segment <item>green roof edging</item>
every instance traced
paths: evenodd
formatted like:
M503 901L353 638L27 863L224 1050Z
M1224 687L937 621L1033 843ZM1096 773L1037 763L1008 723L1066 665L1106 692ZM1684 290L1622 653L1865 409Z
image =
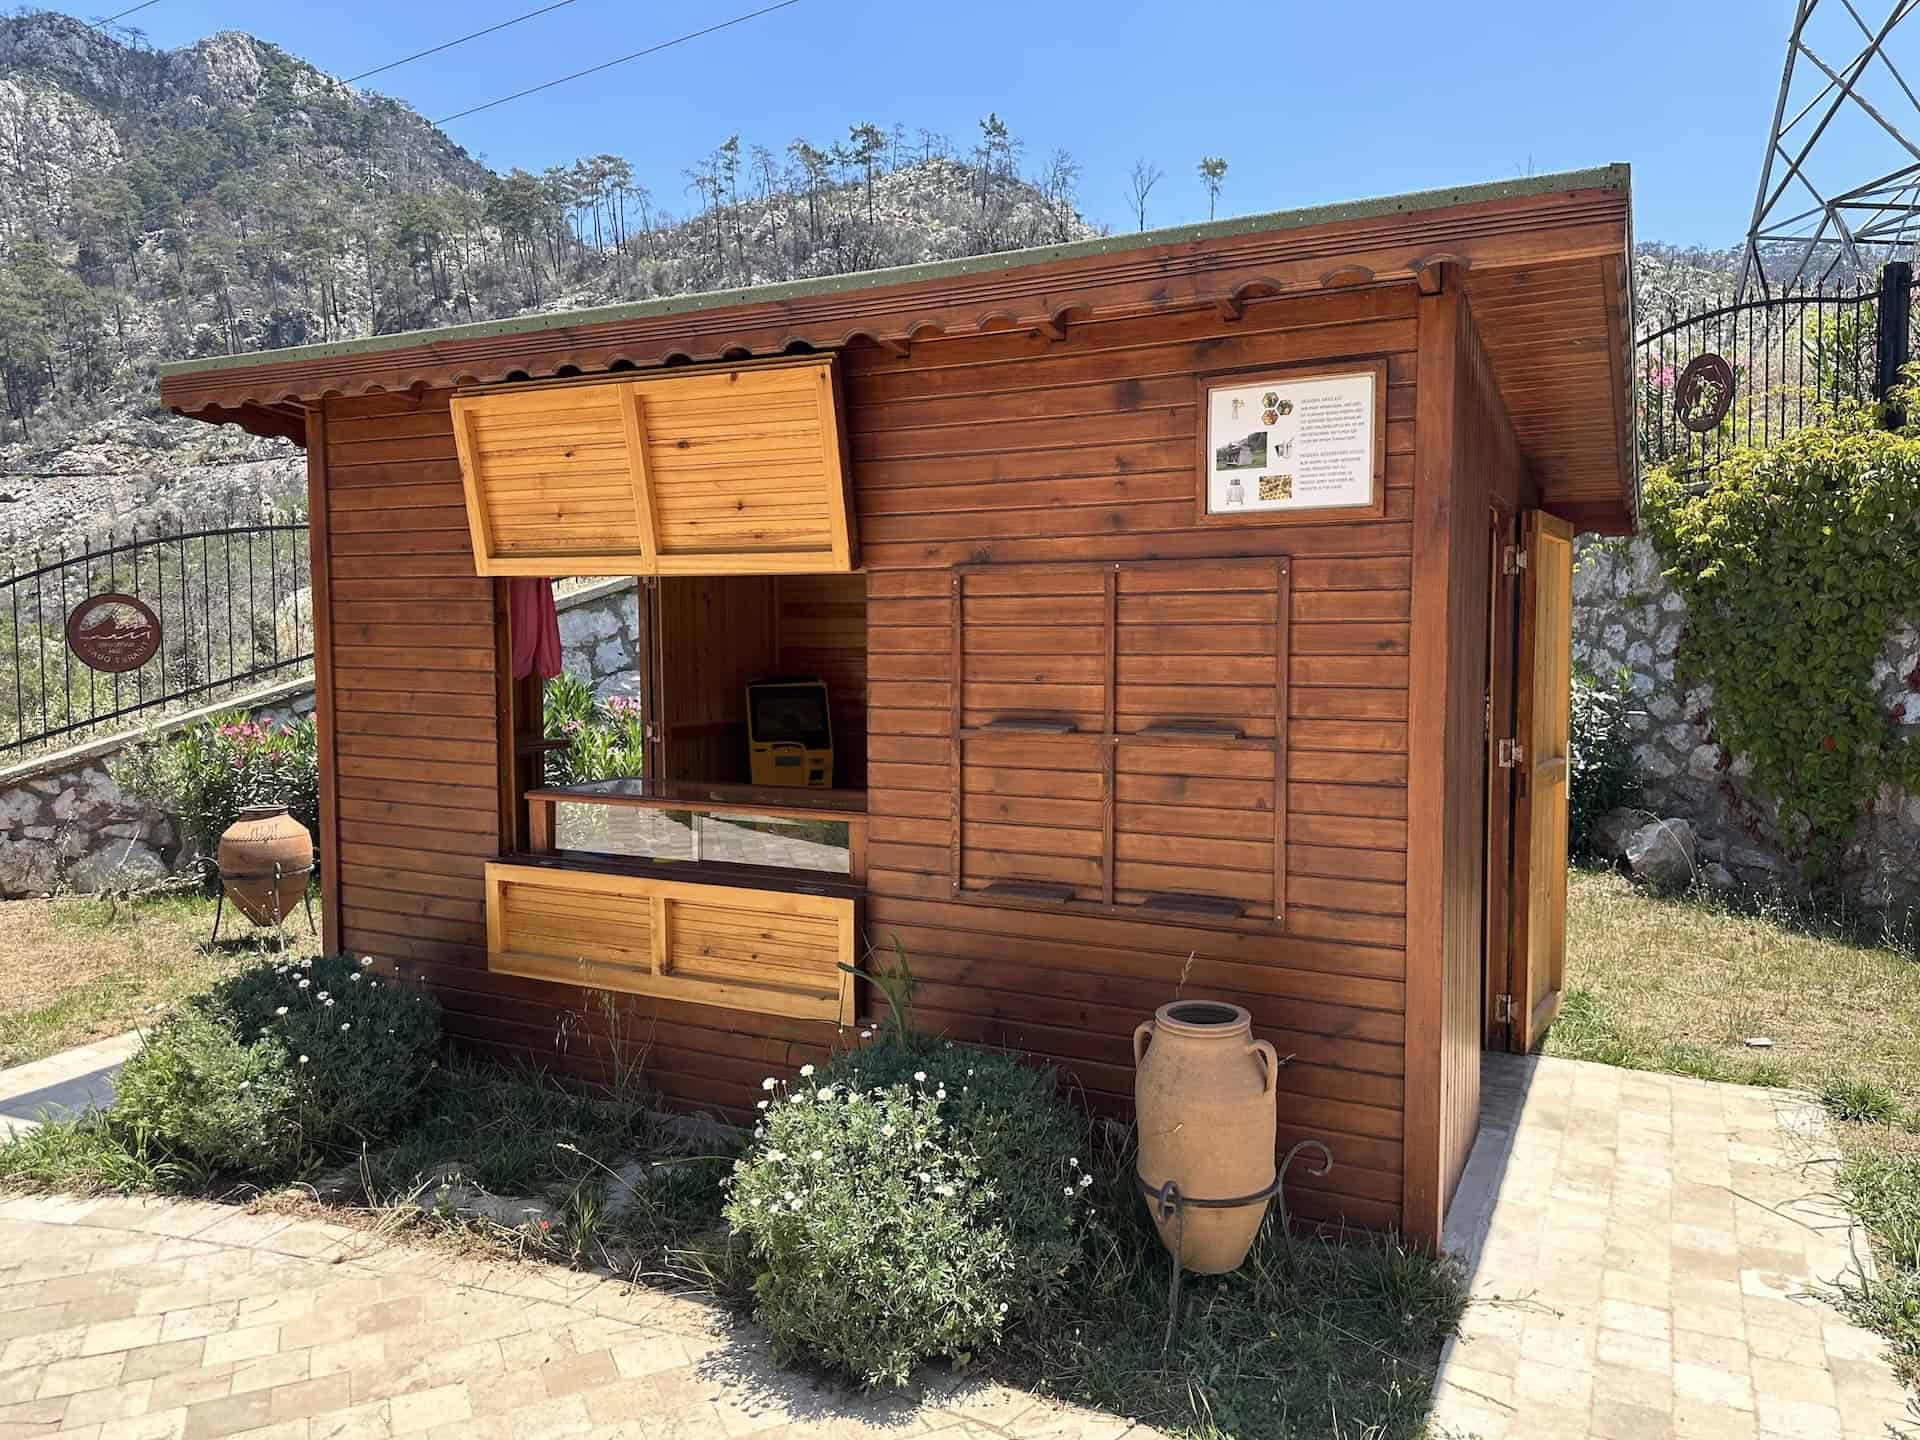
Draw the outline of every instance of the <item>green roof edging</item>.
M164 377L414 348L425 344L529 333L632 319L690 313L1014 269L1030 265L1228 237L1573 190L1606 189L1630 192L1630 165L1617 163L1600 167L1279 211L1068 243L947 260L573 310L533 312L509 318L257 352L165 362L157 368Z

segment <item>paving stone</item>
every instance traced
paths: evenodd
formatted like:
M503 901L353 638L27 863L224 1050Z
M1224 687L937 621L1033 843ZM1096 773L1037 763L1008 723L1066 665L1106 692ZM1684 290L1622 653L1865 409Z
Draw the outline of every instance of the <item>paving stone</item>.
M1436 1382L1434 1418L1468 1435L1479 1423L1494 1440L1663 1440L1844 1440L1885 1435L1907 1403L1878 1341L1819 1299L1821 1278L1840 1269L1859 1240L1846 1216L1807 1198L1832 1187L1810 1171L1830 1161L1834 1149L1820 1110L1761 1091L1549 1059L1487 1056L1483 1072L1483 1127L1468 1173L1501 1174L1498 1200L1463 1183L1447 1237L1470 1260L1472 1294L1526 1297L1512 1306L1470 1305ZM1481 1205L1478 1221L1460 1210Z
M67 1395L114 1385L119 1382L126 1358L123 1352L54 1361L45 1366L36 1398Z
M151 1378L101 1389L70 1395L62 1424L67 1429L143 1415L148 1411L154 1386Z

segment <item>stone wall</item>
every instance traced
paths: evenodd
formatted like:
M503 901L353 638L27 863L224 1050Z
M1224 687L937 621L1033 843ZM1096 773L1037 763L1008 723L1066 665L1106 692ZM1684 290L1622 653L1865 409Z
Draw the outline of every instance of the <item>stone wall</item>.
M123 792L110 777L109 764L128 746L170 735L214 714L240 707L275 723L311 713L315 704L311 678L287 683L52 754L0 772L0 900L64 889L89 892L143 888L164 881L192 857L173 817L155 811ZM565 595L557 601L566 671L592 684L598 696L638 694L636 582L614 578Z
M558 598L557 606L565 672L592 686L599 700L618 694L634 699L639 695L638 652L638 615L636 581L614 578Z
M1744 783L1752 767L1710 741L1713 690L1709 684L1690 685L1676 670L1676 655L1687 624L1687 603L1662 577L1662 562L1650 541L1581 537L1577 543L1573 587L1573 657L1576 668L1601 678L1622 677L1633 700L1634 749L1643 771L1646 807L1664 817L1687 819L1701 836L1702 859L1724 864L1734 877L1747 885L1797 887L1795 869L1772 838L1770 803ZM1848 889L1856 899L1872 908L1920 902L1920 797L1890 790L1877 797L1848 856ZM1905 679L1920 667L1920 633L1908 622L1893 627L1874 666L1873 688L1884 709L1903 708L1908 735L1920 734L1920 699Z

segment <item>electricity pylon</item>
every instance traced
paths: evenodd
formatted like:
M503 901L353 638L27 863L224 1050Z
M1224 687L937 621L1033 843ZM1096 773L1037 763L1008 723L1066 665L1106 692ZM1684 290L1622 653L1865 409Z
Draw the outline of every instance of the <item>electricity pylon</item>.
M1895 0L1882 23L1870 27L1852 0L1796 0L1784 68L1741 264L1738 293L1743 299L1753 285L1770 294L1765 256L1793 265L1786 285L1790 290L1810 272L1822 277L1845 259L1861 274L1881 260L1910 257L1920 210L1920 146L1909 135L1920 135L1920 101L1893 61L1888 42L1901 23L1920 8L1920 0Z

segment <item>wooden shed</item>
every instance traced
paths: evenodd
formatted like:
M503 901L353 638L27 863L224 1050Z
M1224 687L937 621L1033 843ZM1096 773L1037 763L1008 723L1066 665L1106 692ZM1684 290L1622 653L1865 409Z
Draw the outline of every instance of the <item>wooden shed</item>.
M1096 1109L1125 1110L1134 1023L1179 991L1241 1002L1283 1055L1280 1139L1326 1141L1336 1168L1290 1188L1294 1213L1435 1240L1477 1126L1480 1049L1529 1047L1557 1005L1563 947L1571 535L1630 529L1634 496L1628 170L1617 166L877 272L167 366L161 396L178 413L303 442L310 462L327 944L407 966L440 994L450 1032L473 1050L591 1073L606 1055L556 1018L615 993L660 1089L679 1104L747 1115L767 1074L825 1054L839 1026L875 1010L839 962L904 947L923 1027L1060 1061ZM631 777L545 786L540 680L512 677L514 577L639 576L644 757Z

